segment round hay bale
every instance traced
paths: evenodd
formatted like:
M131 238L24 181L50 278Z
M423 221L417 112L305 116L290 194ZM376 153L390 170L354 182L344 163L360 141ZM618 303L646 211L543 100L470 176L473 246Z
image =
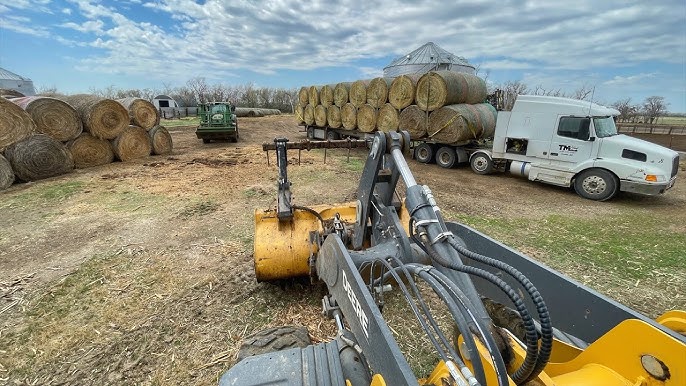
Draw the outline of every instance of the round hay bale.
M413 104L415 100L416 84L421 75L415 74L411 74L409 75L402 75L394 79L389 89L388 102L392 104L396 109L401 110Z
M352 83L348 82L342 82L335 85L334 91L334 104L340 108L342 108L345 104L349 102L349 91Z
M327 122L329 127L334 128L339 128L342 126L341 113L339 106L332 105L326 109L327 115Z
M23 181L34 181L64 174L74 169L74 161L71 154L64 144L44 134L35 134L23 140L8 146L4 154L18 178Z
M320 104L320 95L322 88L322 86L310 86L308 90L308 103L314 106Z
M399 129L402 131L408 131L412 139L419 139L427 136L428 118L429 113L421 109L416 105L410 105L402 110L399 115Z
M130 119L127 111L121 104L114 100L99 97L93 95L80 94L76 95L63 97L63 100L71 105L78 112L83 124L83 128L97 138L106 139L113 139L120 135L129 124Z
M320 95L320 102L323 106L328 108L329 106L333 105L334 97L334 90L336 86L337 85L326 85L322 87Z
M480 115L480 119L482 126L482 131L481 138L491 138L494 136L496 123L497 119L497 110L491 104L487 103L483 103L479 104L473 105L478 111Z
M117 100L121 105L125 107L129 115L131 124L136 125L145 129L149 130L159 124L160 119L158 111L152 103L144 99L132 97L122 98Z
M26 111L31 117L35 123L37 132L48 135L57 140L64 142L72 140L80 135L83 129L81 120L75 109L64 101L50 97L32 96L27 97L17 98L11 99L11 101Z
M20 107L5 98L0 98L0 150L12 144L22 140L33 134L36 130L36 125L29 114Z
M470 104L480 104L485 102L487 95L487 89L485 81L477 76L465 73L461 74L465 78L467 85L467 91L465 97L465 103Z
M314 112L315 122L317 126L321 127L325 127L327 122L327 108L324 106L320 104L315 107Z
M294 114L296 118L298 124L301 124L305 122L304 117L304 106L302 106L299 104L297 104L294 108Z
M358 130L366 133L370 133L375 131L376 127L377 117L377 109L368 104L364 104L358 109L357 116L357 122Z
M152 150L152 145L150 139L146 130L138 126L130 125L116 138L112 142L114 152L117 158L122 161L127 161L146 157L150 155Z
M301 87L298 93L298 104L302 107L304 108L309 102L309 100L308 87L302 86L304 87Z
M83 133L75 139L65 144L73 156L75 167L80 169L102 165L110 163L114 161L114 153L110 141L94 137L88 133Z
M173 146L172 137L164 126L158 125L151 129L148 133L151 141L152 149L152 154L157 155L164 155L172 153Z
M305 106L304 111L304 116L303 114L305 125L310 126L314 125L315 121L315 117L314 112L315 109L313 105L309 104Z
M393 80L393 78L378 77L371 80L368 85L366 90L367 102L370 105L375 108L380 108L384 106L388 99L388 92Z
M349 101L351 103L358 108L367 103L367 86L370 81L368 80L357 80L351 84L348 95Z
M377 119L376 125L379 131L388 132L397 130L399 126L399 117L398 112L390 103L386 103L379 109Z
M427 129L427 133L432 139L442 143L459 144L474 139L478 139L483 132L483 128L480 121L477 110L466 104L458 104L441 107L429 115L429 124Z
M12 185L15 179L15 175L10 163L5 157L0 154L0 191L5 189Z
M344 128L348 130L355 130L357 127L357 108L351 103L345 103L341 109L341 121Z
M464 103L466 99L465 96L467 89L467 83L462 73L447 71L435 71L424 74L417 82L415 99L418 106L422 109L428 111L432 111L446 105Z
M0 88L0 96L7 98L13 98L24 97L26 96L22 93L15 90Z

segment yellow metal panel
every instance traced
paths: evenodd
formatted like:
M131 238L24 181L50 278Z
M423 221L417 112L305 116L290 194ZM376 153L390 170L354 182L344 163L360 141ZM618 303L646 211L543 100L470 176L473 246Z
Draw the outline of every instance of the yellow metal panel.
M686 311L677 310L673 310L667 312L658 318L657 317L657 322L674 331L682 335L686 335Z
M383 377L379 374L374 374L372 378L372 380L370 386L386 386L386 383Z

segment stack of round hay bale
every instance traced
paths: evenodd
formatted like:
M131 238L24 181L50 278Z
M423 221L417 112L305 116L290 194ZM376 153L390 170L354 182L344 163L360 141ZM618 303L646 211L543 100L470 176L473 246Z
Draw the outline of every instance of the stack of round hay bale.
M377 131L388 131L407 130L413 139L430 139L442 143L457 144L492 136L495 129L496 111L491 105L485 102L487 94L485 81L475 75L449 71L433 71L425 74L404 75L394 78L377 78L352 82L344 82L333 85L302 87L299 92L296 116L299 124L314 126L355 130L366 133Z
M257 108L241 107L237 107L233 113L238 117L262 117L272 115L280 115L281 113L280 109Z
M15 97L8 99L0 96L0 189L8 188L16 179L23 181L34 181L66 173L76 168L83 168L106 164L118 159L124 161L148 156L152 154L169 154L172 150L172 140L166 129L159 125L159 116L156 108L149 102L139 98L127 98L116 101L91 95L83 94L56 98L43 96Z

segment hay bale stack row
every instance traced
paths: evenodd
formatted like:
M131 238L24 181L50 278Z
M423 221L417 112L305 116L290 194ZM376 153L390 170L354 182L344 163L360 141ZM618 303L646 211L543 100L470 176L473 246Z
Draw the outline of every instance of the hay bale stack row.
M394 78L377 78L352 82L343 82L333 85L302 87L299 92L296 116L299 124L314 125L322 127L341 128L363 132L408 130L413 139L430 138L439 142L457 144L473 139L492 136L495 126L496 109L484 102L487 95L485 82L478 77L470 74L447 71L435 71L420 75L404 75Z
M272 115L280 115L281 111L277 109L257 108L241 107L237 107L233 113L238 117L262 117Z
M167 130L159 124L158 112L151 103L139 98L126 98L118 101L83 94L56 98L39 96L7 98L0 98L0 190L9 187L15 180L34 181L67 173L76 168L84 168L106 164L118 159L124 161L145 157L151 154L169 154L172 150L172 139Z

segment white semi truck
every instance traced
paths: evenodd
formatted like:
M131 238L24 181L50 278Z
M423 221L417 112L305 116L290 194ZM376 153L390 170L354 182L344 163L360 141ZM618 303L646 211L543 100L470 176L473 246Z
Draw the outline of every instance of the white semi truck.
M585 101L556 97L519 95L511 111L498 111L492 147L472 144L456 145L437 143L427 139L416 141L414 150L415 160L426 163L435 162L440 166L448 168L462 162L469 162L473 171L479 174L488 174L494 171L505 171L526 177L530 180L568 187L572 186L579 195L585 198L602 201L610 199L620 191L651 195L662 194L674 185L679 164L679 154L662 146L618 133L613 118L620 113L616 110Z

